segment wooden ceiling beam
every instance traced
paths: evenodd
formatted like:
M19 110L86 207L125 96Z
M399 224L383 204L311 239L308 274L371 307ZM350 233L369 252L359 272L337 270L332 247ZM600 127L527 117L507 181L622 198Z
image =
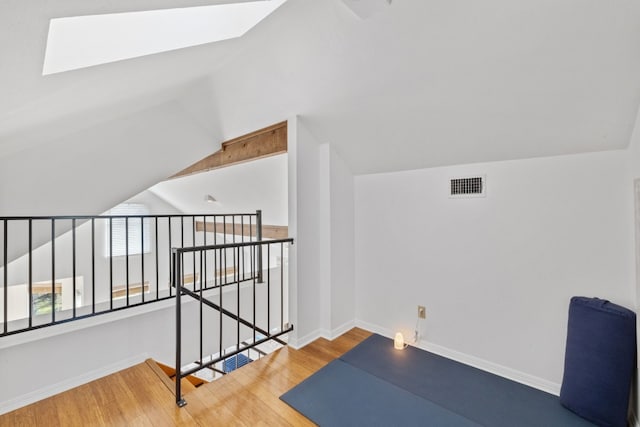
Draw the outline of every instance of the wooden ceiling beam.
M208 221L206 223L202 221L196 221L196 231L199 232L201 231L214 232L221 234L231 234L249 236L256 236L256 226L254 225L249 226L248 224L240 225L242 224L234 224L215 223ZM266 239L282 239L288 237L288 226L264 225L262 227L262 237Z
M249 161L285 153L287 152L287 122L285 121L228 141L224 142L220 150L213 154L202 159L174 175L170 177L170 179L208 171Z

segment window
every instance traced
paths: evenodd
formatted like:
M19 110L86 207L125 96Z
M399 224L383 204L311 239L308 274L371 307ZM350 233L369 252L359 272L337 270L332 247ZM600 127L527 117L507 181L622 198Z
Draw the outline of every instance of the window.
M226 4L218 4L190 7L54 18L50 20L43 70L44 75L109 63L122 60L240 37L281 6L287 0L273 0L269 1L243 1Z
M112 218L112 230L110 230L108 223L105 228L106 232L105 239L105 256L110 256L109 243L111 238L113 248L111 254L114 256L137 255L150 252L150 240L149 219L135 216L141 216L148 215L149 211L146 205L138 203L125 203L115 207L109 211L109 215L117 216L119 215L134 216L127 219L123 218ZM127 246L127 236L128 238L128 249ZM128 234L127 231L127 222L128 224Z
M66 278L57 278L53 286L50 281L36 282L32 283L32 312L34 316L46 314L50 314L52 310L58 312L72 309L74 300L73 297L73 286L74 281L72 277ZM76 276L75 285L76 285L75 296L75 301L76 307L82 307L82 299L84 283L82 276ZM15 288L28 295L28 284L23 284ZM52 289L55 296L55 306L52 305L53 300ZM24 316L28 317L28 311Z
M52 310L52 284L43 282L41 283L34 283L32 289L32 305L33 315L49 314ZM55 293L55 304L54 311L59 312L62 308L62 283L55 283L53 289ZM26 285L24 284L26 292Z

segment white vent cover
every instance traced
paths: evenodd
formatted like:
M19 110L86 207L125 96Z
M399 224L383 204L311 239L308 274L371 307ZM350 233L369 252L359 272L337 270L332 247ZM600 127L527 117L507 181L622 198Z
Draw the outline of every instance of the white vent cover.
M450 198L456 198L486 197L486 180L485 176L473 176L467 177L450 178Z

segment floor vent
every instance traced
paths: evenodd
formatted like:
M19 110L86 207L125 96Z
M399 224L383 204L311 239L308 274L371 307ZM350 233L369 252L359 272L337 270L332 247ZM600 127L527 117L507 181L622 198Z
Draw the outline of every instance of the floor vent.
M485 176L473 176L475 177L453 178L450 181L450 197L455 198L484 197L486 193Z

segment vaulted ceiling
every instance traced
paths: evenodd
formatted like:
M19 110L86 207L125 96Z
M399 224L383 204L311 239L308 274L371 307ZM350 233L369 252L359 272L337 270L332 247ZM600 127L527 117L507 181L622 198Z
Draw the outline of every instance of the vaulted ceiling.
M213 214L236 213L252 213L260 209L263 213L263 224L276 225L288 225L287 153L259 159L209 171L185 176L161 182L151 187L150 191L182 212L190 214L204 212ZM210 204L205 198L210 195L217 201Z
M358 18L341 0L290 0L242 38L42 77L42 69L49 19L57 17L223 3L211 0L53 0L2 0L0 8L0 159L22 150L65 140L68 136L168 104L178 109L194 127L210 137L212 153L220 142L297 115L322 142L330 142L356 174L485 161L502 160L624 148L628 145L640 99L640 2L629 0L548 0L526 1L500 0L395 0L367 19ZM178 157L169 169L178 170L198 159ZM207 154L200 144L189 156ZM190 141L176 141L177 148Z

